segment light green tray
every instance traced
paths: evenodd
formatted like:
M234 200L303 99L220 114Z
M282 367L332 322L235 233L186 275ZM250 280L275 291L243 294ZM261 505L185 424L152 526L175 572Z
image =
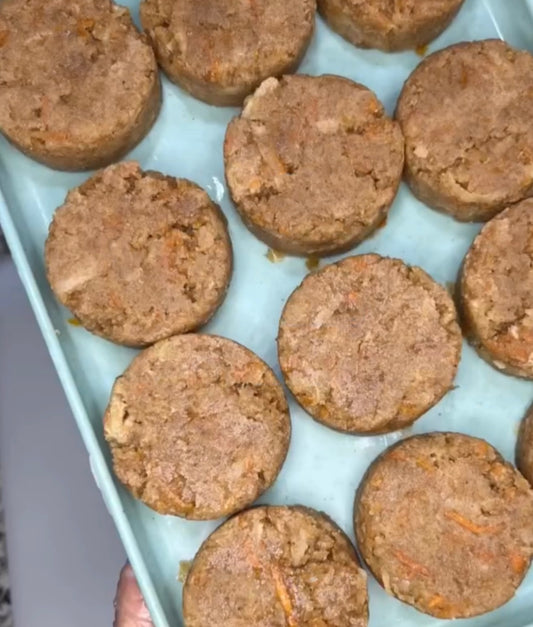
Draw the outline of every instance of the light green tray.
M57 173L31 161L0 140L0 221L89 454L93 473L127 550L157 627L181 627L181 585L177 580L180 561L192 559L198 547L218 523L195 523L158 515L134 500L113 479L108 451L102 436L101 418L113 380L127 365L136 352L111 344L67 323L70 314L56 302L48 286L43 265L43 246L53 211L64 199L67 189L86 179L88 175ZM227 300L207 330L233 338L252 348L278 371L275 342L279 317L284 301L307 272L304 260L288 259L274 265L265 258L266 248L244 229L229 201L224 182L222 147L225 127L237 110L213 108L198 102L164 80L164 107L154 130L131 155L145 167L194 180L208 190L227 214L234 244L236 269ZM369 463L389 444L405 436L406 432L370 438L352 437L321 427L292 403L293 437L288 459L275 486L260 500L275 503L301 503L327 511L353 538L351 520L353 493ZM533 384L502 375L483 362L465 345L455 390L415 425L411 432L449 429L485 437L512 460L518 422L533 398ZM402 186L386 227L358 248L357 252L377 251L422 266L440 282L454 282L461 260L480 226L460 224L421 205ZM378 52L357 50L330 32L319 18L315 37L300 72L342 74L372 87L391 113L403 82L420 60L415 53L388 55ZM517 46L533 49L533 16L526 0L467 0L461 14L447 32L431 45L430 51L458 41L500 36ZM371 627L431 627L446 623L429 618L389 597L372 579L370 583ZM533 570L512 601L496 612L461 623L469 627L525 627L533 624ZM138 0L126 2L137 18Z

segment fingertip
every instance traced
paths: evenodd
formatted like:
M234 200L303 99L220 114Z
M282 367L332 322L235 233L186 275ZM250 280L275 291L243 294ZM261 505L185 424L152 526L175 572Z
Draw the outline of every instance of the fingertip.
M114 627L154 627L135 577L133 570L130 564L126 563L122 569L120 574L115 601L115 616Z

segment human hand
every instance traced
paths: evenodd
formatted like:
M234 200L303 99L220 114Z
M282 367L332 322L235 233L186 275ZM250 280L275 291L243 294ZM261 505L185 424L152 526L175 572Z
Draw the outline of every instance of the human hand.
M144 601L131 566L128 563L122 570L120 576L115 601L115 614L114 627L154 627L147 608Z

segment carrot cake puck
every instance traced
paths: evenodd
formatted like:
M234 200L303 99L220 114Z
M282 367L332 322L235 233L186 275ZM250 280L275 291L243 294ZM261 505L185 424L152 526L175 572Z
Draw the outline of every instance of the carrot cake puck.
M533 487L533 409L530 409L528 413L523 420L518 437L517 448L517 464L518 468L530 483Z
M354 549L346 535L325 514L303 507L261 506L238 514L218 528L202 545L192 565L183 591L183 611L185 627L240 627L244 626L267 627L326 626L366 627L368 623L368 607L366 573L361 569Z
M116 160L136 145L151 128L160 108L160 87L155 56L146 38L137 31L127 9L108 0L3 0L0 4L0 131L15 145L29 156L51 167L63 170L83 170L104 166Z
M232 197L244 222L253 233L273 248L287 253L305 255L327 255L349 249L368 235L384 220L397 191L403 166L403 139L398 125L386 116L382 105L368 88L341 77L328 75L318 77L295 75L267 79L247 101L241 115L232 121L227 130L224 148L226 176Z
M533 97L533 56L529 52L516 50L501 40L486 40L458 44L431 55L415 69L405 84L399 100L396 115L404 133L406 145L406 177L415 195L430 206L448 213L462 221L486 221L509 205L533 194Z
M482 357L501 370L509 374L533 379L533 199L528 199L509 208L491 220L476 238L465 258L460 281L460 296L465 332Z
M359 549L371 571L386 591L423 612L439 618L467 618L491 611L510 600L526 574L533 555L533 491L520 473L491 446L482 440L458 433L431 433L403 440L386 451L370 467L356 495L355 508L355 531Z
M452 386L461 353L461 335L453 302L445 289L436 283L420 268L407 266L402 261L370 254L347 258L308 276L289 298L281 318L278 340L279 361L287 385L303 408L319 421L338 430L356 433L376 433L393 430L409 425L439 401Z
M133 495L158 512L199 520L213 519L233 513L249 505L275 481L288 451L291 427L288 408L281 385L270 368L252 352L231 340L211 335L186 334L161 341L138 355L124 374L115 382L104 420L105 437L111 448L115 473Z
M87 329L117 343L133 346L143 346L172 335L193 330L206 323L224 299L232 269L232 250L224 216L203 190L193 183L154 172L143 172L135 162L123 162L100 171L79 187L70 191L63 206L56 210L45 247L45 258L49 282L58 299L69 308Z
M403 0L399 2L392 0L318 0L319 11L333 29L350 42L357 46L392 51L411 49L428 44L447 28L463 4L464 0Z
M140 8L142 25L152 40L159 63L170 79L199 99L214 105L241 105L244 99L266 78L292 72L297 68L313 35L316 0L240 0L218 0L214 2L200 2L196 0L143 0Z

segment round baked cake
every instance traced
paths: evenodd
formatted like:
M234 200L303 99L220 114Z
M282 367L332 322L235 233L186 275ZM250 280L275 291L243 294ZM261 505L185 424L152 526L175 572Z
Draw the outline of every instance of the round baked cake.
M137 32L127 8L115 4L109 0L3 0L0 4L0 131L14 144L29 156L51 167L63 170L85 170L104 166L118 159L135 146L148 132L159 112L161 95L155 56L145 36Z
M360 567L356 554L348 538L326 515L308 508L263 506L240 513L222 525L203 543L192 565L183 591L183 614L186 627L240 627L246 625L257 627L295 627L301 625L334 625L350 627L368 627L368 605L366 575Z
M164 340L141 352L114 385L104 420L104 434L112 452L114 473L134 496L158 512L196 520L216 519L236 512L251 504L275 481L287 454L291 430L289 412L281 385L270 368L252 352L232 340L210 335L186 334Z
M122 162L100 171L79 187L70 191L65 202L54 214L45 248L45 258L49 282L58 299L73 312L85 328L114 342L131 346L145 346L163 338L197 329L211 317L224 299L232 271L232 250L224 215L203 190L192 182L151 171L145 173L135 162Z
M239 0L218 0L212 2L193 0L143 0L140 7L141 20L144 28L151 38L159 63L170 79L201 100L214 105L241 105L244 99L266 78L296 71L313 35L316 0Z
M460 295L465 333L480 355L501 371L526 378L533 379L533 199L528 199L507 209L487 223L474 241L465 258L460 279Z
M333 428L352 433L378 433L399 429L409 425L434 405L452 388L461 353L461 335L453 302L446 290L435 282L420 268L408 266L401 261L370 254L347 258L307 276L289 298L282 314L278 338L279 362L287 385L303 408L319 421Z
M227 130L224 147L226 177L232 198L246 226L258 237L274 249L293 254L322 256L348 250L371 233L385 220L398 188L402 173L404 154L403 139L398 125L387 116L382 105L369 89L342 77L294 75L267 79L247 101L241 115L233 119Z
M386 51L396 51L416 48L428 44L447 28L463 4L463 0L318 0L319 11L333 29L356 46L380 49Z
M501 40L485 40L457 44L428 56L408 78L398 101L396 116L404 134L406 146L406 178L414 194L426 204L450 214L461 221L486 221L508 206L533 194L533 127L530 122L533 116L533 54L513 48Z
M533 491L519 472L485 441L458 433L431 433L406 439L388 449L370 467L357 493L355 505L355 529L359 550L371 571L386 591L423 612L442 619L466 618L492 611L511 599L527 573L533 553Z

